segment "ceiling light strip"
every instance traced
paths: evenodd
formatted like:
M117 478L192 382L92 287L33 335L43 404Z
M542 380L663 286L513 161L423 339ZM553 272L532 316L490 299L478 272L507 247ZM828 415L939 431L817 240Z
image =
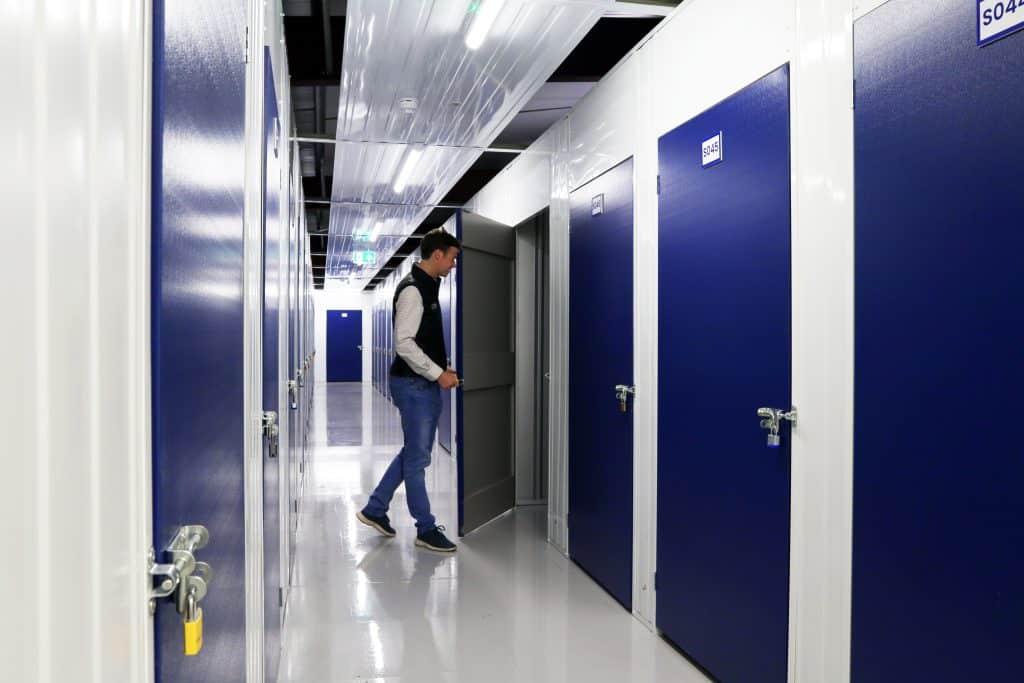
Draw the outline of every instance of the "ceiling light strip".
M476 50L482 45L494 22L505 4L504 0L476 0L476 12L465 38L465 46L471 50Z

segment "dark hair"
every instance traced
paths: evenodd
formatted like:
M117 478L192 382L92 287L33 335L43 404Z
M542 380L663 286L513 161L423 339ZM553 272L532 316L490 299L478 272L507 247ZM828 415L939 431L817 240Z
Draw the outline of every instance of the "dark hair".
M437 228L426 233L421 242L420 248L421 256L424 260L428 260L432 255L434 251L440 250L446 253L448 249L453 247L461 249L461 242L453 235L449 233L442 228Z

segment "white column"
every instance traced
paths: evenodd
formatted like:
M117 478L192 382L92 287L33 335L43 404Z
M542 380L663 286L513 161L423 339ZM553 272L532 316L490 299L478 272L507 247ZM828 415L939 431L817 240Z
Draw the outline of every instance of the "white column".
M853 342L853 201L852 0L795 0L795 43L792 69L793 195L793 400L799 411L799 423L793 434L792 463L791 577L789 681L807 683L842 683L849 679L852 520Z

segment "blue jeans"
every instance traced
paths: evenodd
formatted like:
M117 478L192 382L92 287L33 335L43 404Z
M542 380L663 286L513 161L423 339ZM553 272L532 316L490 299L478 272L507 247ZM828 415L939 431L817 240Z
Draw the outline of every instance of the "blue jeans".
M415 519L418 532L423 533L436 528L435 519L430 510L430 504L426 489L424 471L431 461L431 454L442 407L440 385L421 377L406 377L390 376L390 384L393 400L400 413L405 445L391 463L371 496L363 513L374 516L385 516L396 488L404 481L409 511Z

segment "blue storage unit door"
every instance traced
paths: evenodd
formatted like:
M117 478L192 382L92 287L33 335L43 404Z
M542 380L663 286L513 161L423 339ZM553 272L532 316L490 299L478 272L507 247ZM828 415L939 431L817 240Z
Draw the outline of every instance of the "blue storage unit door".
M155 680L159 683L216 683L245 680L245 547L243 477L244 408L243 221L245 149L245 3L241 0L198 0L186 3L157 0L153 4L152 263L153 538L160 562L173 561L163 550L181 525L206 525L210 534L209 544L195 553L197 560L209 563L216 574L201 605L204 612L204 646L197 657L183 655L183 618L169 601L160 600L155 617Z
M264 162L263 253L264 257L262 343L263 383L263 410L280 415L279 396L279 367L280 263L283 235L280 218L281 196L281 148L284 143L281 139L270 49L265 47L264 102ZM280 457L275 453L279 450L276 437L264 434L263 471L264 615L265 673L267 682L276 680L281 647L281 603L279 591L282 585L280 560Z
M856 283L852 679L856 683L887 681L1021 681L1024 644L1024 457L1020 434L1024 407L1024 44L1024 32L978 47L979 14L998 6L1003 17L1010 2L893 0L855 24L855 79ZM1024 5L1015 14L1024 20Z
M572 559L629 610L632 604L633 496L633 415L631 399L623 412L616 394L616 385L633 385L633 159L629 159L571 193L570 202L569 497L569 551Z
M787 672L790 485L790 432L783 426L780 448L769 448L757 414L759 407L791 408L791 231L789 69L785 65L662 137L659 142L659 313L657 623L663 634L719 680L729 683L784 683Z
M358 310L330 310L325 313L327 317L326 350L327 382L362 382L362 313Z

